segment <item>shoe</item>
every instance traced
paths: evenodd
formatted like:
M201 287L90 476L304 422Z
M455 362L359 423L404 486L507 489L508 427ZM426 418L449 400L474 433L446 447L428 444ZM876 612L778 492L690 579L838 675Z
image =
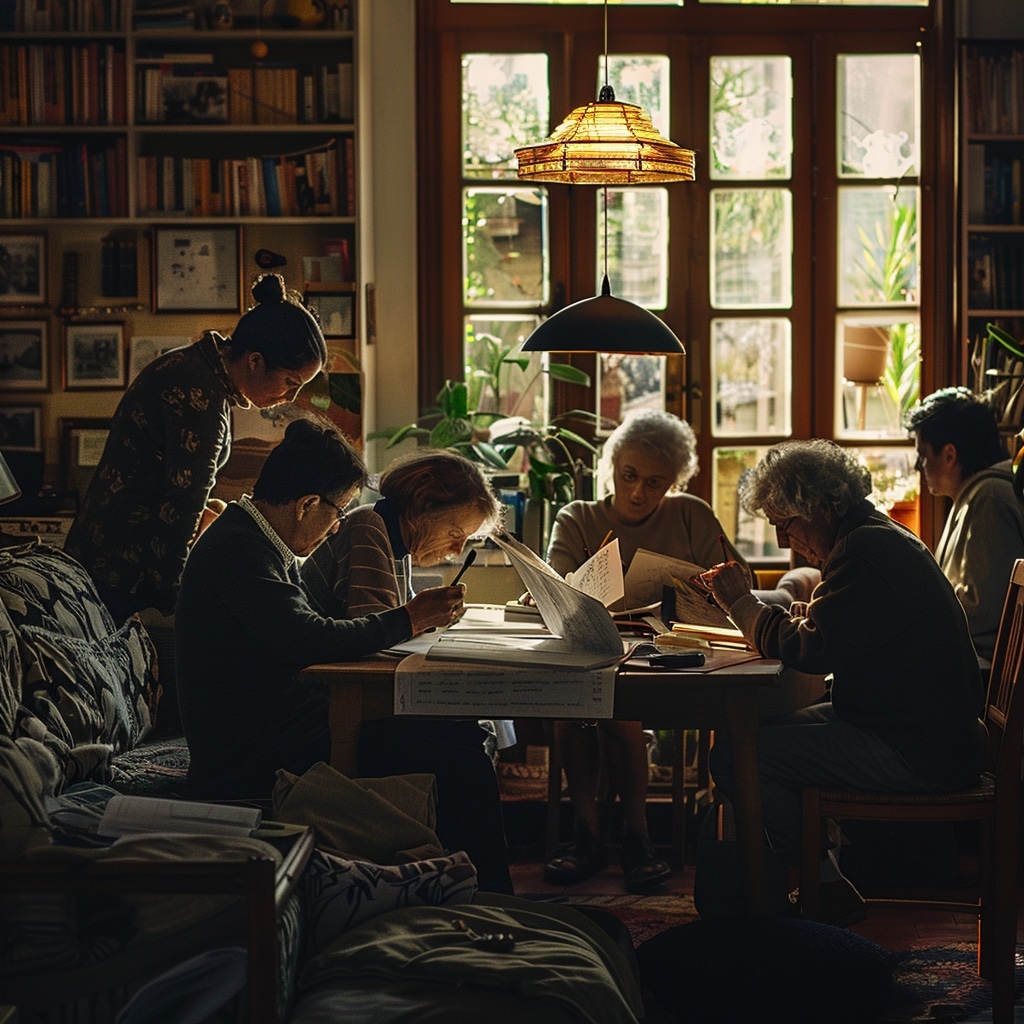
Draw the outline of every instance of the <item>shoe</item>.
M840 928L845 928L864 920L866 916L866 902L860 893L848 879L842 878L833 881L821 883L819 889L819 908L818 921Z
M589 831L577 828L573 842L561 848L544 867L543 877L546 884L565 886L582 882L607 865L607 856L603 845Z
M671 878L672 872L668 864L657 856L648 837L634 832L624 834L621 850L621 863L624 871L626 891L632 893L643 893Z

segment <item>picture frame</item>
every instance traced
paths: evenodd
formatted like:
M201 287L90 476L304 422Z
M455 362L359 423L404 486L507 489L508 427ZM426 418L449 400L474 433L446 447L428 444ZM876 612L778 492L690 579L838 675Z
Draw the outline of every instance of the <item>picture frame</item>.
M45 304L47 300L47 236L42 233L26 234L0 234L0 305L16 306Z
M0 450L8 452L28 452L39 453L43 452L42 431L42 404L25 404L23 405L0 405Z
M239 227L196 227L181 225L153 228L151 257L153 312L226 312L239 313L241 306L241 240Z
M128 372L127 383L130 385L144 367L159 357L176 348L183 347L192 343L192 339L187 336L133 336L128 340Z
M90 322L66 324L63 355L64 390L91 390L124 388L126 383L126 365L123 322L100 323Z
M17 321L0 321L0 389L8 391L43 391L49 388L49 355L48 320L21 320Z
M113 421L107 418L61 418L58 422L63 477L61 484L64 491L77 493L80 498L84 496L92 476L99 463Z
M198 65L178 65L160 78L163 105L162 120L168 123L226 123L228 119L228 76L224 73L213 73L211 68Z
M307 307L316 314L319 319L325 338L356 338L356 293L354 284L333 282L319 284L312 282L306 282L303 299Z

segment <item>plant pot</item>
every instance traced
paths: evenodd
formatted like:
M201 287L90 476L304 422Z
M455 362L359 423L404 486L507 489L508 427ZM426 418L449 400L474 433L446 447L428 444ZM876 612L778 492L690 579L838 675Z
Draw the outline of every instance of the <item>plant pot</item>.
M875 384L884 376L889 350L889 336L886 328L860 325L845 325L843 331L843 376L848 382L862 384Z

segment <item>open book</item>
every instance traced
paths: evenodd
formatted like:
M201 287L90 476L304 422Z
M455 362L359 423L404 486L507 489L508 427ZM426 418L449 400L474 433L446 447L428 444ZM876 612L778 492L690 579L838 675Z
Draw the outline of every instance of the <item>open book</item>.
M547 633L534 636L504 636L489 630L475 634L469 629L449 629L427 651L426 658L476 662L521 663L589 669L612 665L624 659L626 650L613 619L602 601L567 582L529 548L508 536L495 536L494 540L503 549L536 603Z
M250 836L261 824L261 812L258 808L119 794L109 800L99 821L97 834L110 837L159 832L217 835Z

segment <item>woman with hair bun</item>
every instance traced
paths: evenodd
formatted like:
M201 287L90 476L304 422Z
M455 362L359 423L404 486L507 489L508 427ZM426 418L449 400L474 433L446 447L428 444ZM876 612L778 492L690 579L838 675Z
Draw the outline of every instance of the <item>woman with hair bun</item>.
M240 318L230 338L208 329L196 343L170 351L143 369L118 403L103 454L68 536L64 549L87 569L118 624L134 612L153 607L166 616L174 612L179 579L191 544L224 506L210 496L218 474L230 455L232 407L265 409L294 400L300 389L321 371L328 354L319 321L286 286L279 273L261 274L251 289L255 304Z

